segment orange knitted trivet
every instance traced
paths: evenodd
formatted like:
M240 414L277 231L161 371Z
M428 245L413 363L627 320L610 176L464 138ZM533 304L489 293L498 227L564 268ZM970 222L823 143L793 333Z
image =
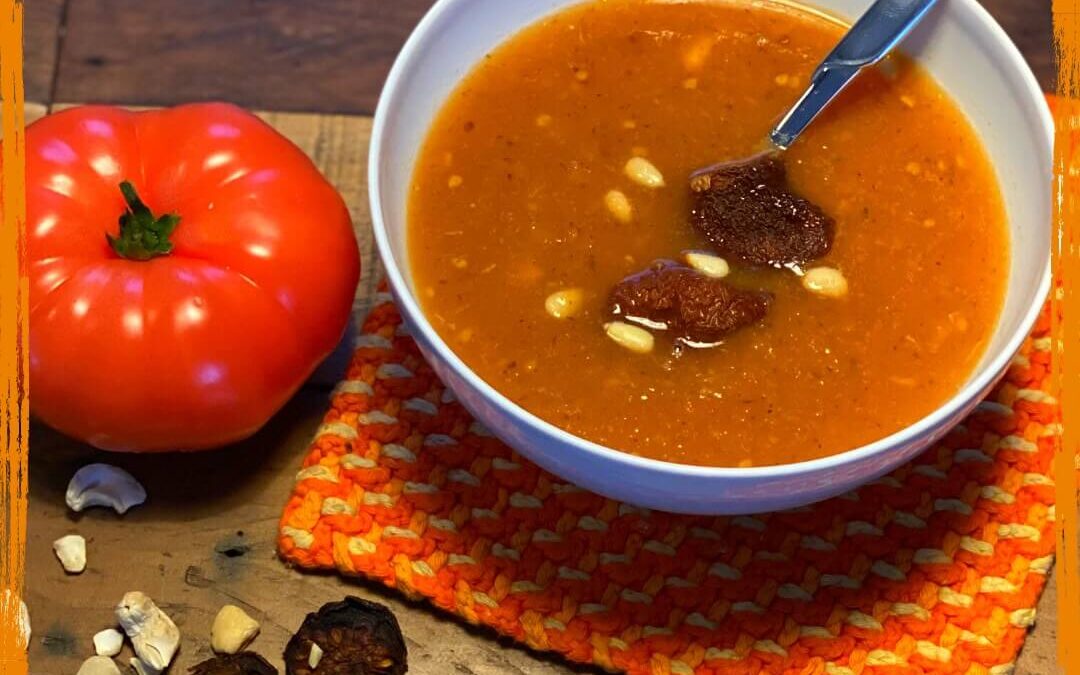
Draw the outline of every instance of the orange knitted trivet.
M281 520L280 554L294 564L372 578L534 647L614 670L653 675L744 673L972 673L1002 675L1008 673L1035 615L1034 607L1052 561L1054 485L1048 473L1059 427L1056 401L1044 390L1049 384L1049 318L1046 312L1002 383L972 416L917 461L848 495L803 509L752 517L687 517L648 511L586 492L542 471L487 434L445 390L400 326L400 314L382 293L367 319L347 377L335 390L331 406L307 456Z

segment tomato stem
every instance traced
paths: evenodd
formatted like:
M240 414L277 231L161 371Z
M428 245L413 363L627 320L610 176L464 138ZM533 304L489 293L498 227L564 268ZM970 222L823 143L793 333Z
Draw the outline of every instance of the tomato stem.
M169 238L181 220L177 214L168 213L156 218L151 210L140 198L131 182L123 181L118 185L126 203L126 209L119 219L119 237L114 237L106 232L106 238L113 251L121 257L132 260L143 261L170 254L174 246Z

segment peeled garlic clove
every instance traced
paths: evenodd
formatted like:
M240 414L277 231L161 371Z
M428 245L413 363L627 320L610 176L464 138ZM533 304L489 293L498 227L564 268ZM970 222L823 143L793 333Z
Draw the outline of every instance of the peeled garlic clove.
M98 655L89 658L82 663L76 674L77 675L121 675L121 671L112 659L104 656Z
M131 474L115 466L97 463L84 466L76 472L69 483L66 494L66 503L72 510L79 512L89 507L98 506L112 507L118 514L123 514L132 507L143 503L147 496L144 488Z
M85 539L77 534L70 534L53 541L53 548L65 571L69 573L76 574L83 572L86 566L86 550Z
M234 654L240 651L258 635L261 625L240 608L233 605L224 605L215 618L211 631L211 646L216 653Z
M116 609L116 617L124 631L131 640L136 654L143 664L157 671L163 671L171 662L179 646L180 634L175 624L148 596L140 592L128 592Z
M122 649L123 643L123 634L114 629L110 628L101 631L93 636L93 642L95 649L95 653L100 656L111 657L118 655Z

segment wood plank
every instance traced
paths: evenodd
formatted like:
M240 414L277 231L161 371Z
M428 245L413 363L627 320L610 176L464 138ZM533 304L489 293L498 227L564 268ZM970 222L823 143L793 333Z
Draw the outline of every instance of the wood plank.
M82 0L71 3L57 84L57 99L164 105L193 100L226 99L254 108L322 112L371 113L391 61L410 30L433 0L397 0L390 2L343 0L265 0L221 3L214 0L161 0L150 3L133 0ZM1053 87L1055 70L1050 27L1050 0L979 0L995 15L1028 59L1044 87ZM28 41L28 64L32 64L33 98L47 94L55 39L55 20L61 0L33 0L27 13L35 17L35 39Z
M24 5L24 74L25 100L48 103L55 73L60 27L65 0L28 0Z
M57 88L57 99L149 105L165 105L194 100L222 99L259 109L324 112L371 113L388 69L409 31L430 5L432 0L395 0L388 2L345 0L259 0L247 2L221 2L217 0L82 0L71 2Z
M1056 79L1056 64L1053 49L1053 35L1051 6L1052 0L979 0L1002 26L1023 54L1045 91L1054 91Z

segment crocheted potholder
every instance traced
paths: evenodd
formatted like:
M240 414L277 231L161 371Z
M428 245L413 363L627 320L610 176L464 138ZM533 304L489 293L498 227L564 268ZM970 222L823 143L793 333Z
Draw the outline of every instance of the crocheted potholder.
M1034 607L1052 562L1054 485L1049 475L1059 428L1057 403L1049 394L1049 316L1045 313L1001 383L976 412L918 460L850 494L802 509L751 517L692 517L653 512L591 494L537 468L493 437L458 404L425 363L386 293L366 319L348 375L333 393L331 407L307 454L281 521L279 553L294 565L372 578L534 647L613 670L652 675L928 673L1008 674L1035 615Z

